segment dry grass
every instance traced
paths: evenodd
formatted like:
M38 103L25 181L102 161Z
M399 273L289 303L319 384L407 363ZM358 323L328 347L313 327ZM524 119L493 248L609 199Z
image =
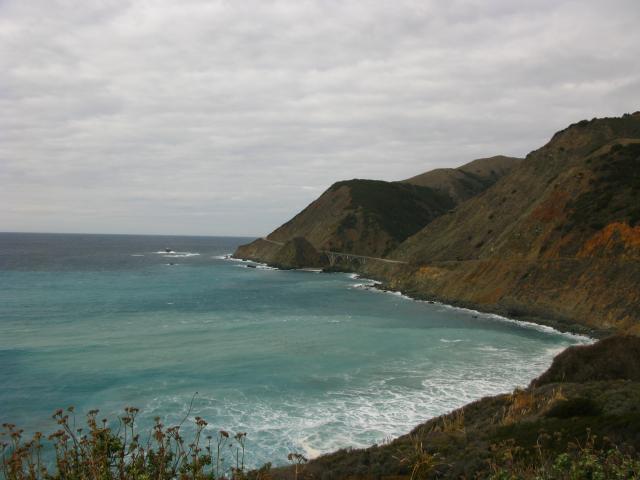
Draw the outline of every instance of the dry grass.
M517 389L509 395L509 407L505 407L500 424L507 425L517 422L523 417L535 412L537 406L535 396L533 392L519 389Z
M437 464L437 459L438 455L430 453L423 448L423 444L419 436L411 436L411 449L406 453L396 458L401 465L407 465L410 469L410 480L418 480L428 478L434 471Z
M509 425L520 421L522 418L547 411L558 403L566 400L561 387L552 389L549 394L535 394L533 390L528 390L516 389L508 397L508 406L504 407L502 415L498 423L501 425Z
M442 417L442 432L447 433L465 433L465 419L464 410L465 409L461 408L449 414Z

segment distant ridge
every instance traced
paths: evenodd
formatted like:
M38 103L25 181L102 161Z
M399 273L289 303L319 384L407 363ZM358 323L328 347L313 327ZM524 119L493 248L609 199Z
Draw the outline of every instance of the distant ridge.
M440 168L410 178L402 182L431 188L439 192L444 193L454 200L456 204L468 199L485 190L502 177L511 171L523 159L499 155L493 157L478 159L456 168Z
M442 169L431 171L401 182L355 179L335 183L300 213L267 236L269 240L285 243L297 237L305 237L316 249L346 252L375 257L385 256L407 238L416 233L430 222L453 208L462 201L484 190L518 164L519 160L508 157L494 157L477 160L457 169ZM252 244L237 249L236 256L274 263L276 252L273 246L257 240Z

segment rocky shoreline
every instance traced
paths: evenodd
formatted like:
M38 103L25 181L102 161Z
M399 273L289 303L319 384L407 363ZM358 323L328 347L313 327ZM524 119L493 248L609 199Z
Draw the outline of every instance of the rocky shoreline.
M551 328L562 333L567 333L587 337L595 340L607 337L615 333L611 330L591 328L570 321L537 315L521 310L516 312L507 308L488 308L484 305L452 299L442 298L436 296L423 294L419 291L396 289L385 278L368 275L366 271L344 267L335 266L313 269L314 272L329 273L345 273L357 275L359 279L371 282L368 288L401 295L410 300L429 303L437 303L448 306L468 310L482 314L489 314L496 315L511 321L528 323ZM284 268L280 265L274 263L264 262L254 258L244 258L233 255L230 257L236 260L250 261L271 268L282 270L290 270L309 271L309 267L294 267Z

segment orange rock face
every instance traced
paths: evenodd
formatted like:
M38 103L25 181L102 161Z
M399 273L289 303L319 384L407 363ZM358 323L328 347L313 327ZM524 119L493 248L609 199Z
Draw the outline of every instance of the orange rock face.
M640 258L640 226L631 227L625 223L615 222L609 224L595 234L585 242L582 248L577 255L578 258L582 258L598 256L615 256L619 258L632 258L636 259Z

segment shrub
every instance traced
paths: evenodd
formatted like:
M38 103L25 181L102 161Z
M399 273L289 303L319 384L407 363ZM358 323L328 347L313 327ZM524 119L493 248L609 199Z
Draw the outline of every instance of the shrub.
M573 397L575 398L557 401L554 405L546 414L547 417L563 418L567 418L585 416L591 416L600 415L602 412L601 408L591 399L580 397Z
M550 435L542 434L533 452L515 446L513 442L505 442L492 448L492 457L490 461L490 479L495 480L509 480L513 479L532 480L616 479L623 480L640 480L640 461L634 451L621 449L604 439L597 445L597 437L588 431L585 443L571 443L566 451L558 452ZM556 433L554 437L559 438L560 434Z
M244 463L244 441L247 433L231 434L221 429L215 436L206 434L207 421L195 416L195 432L189 442L181 434L182 424L166 428L157 417L151 431L141 437L136 427L136 416L139 410L133 407L125 408L124 415L118 418L117 429L112 429L106 419L98 420L98 409L88 412L85 428L76 428L73 406L65 410L60 409L52 416L59 426L58 430L46 437L37 431L30 440L23 437L23 431L12 424L3 424L3 430L0 434L0 451L2 455L2 476L7 480L82 480L86 479L115 480L162 480L166 479L197 480L230 478L235 479L247 479ZM269 478L269 464L251 474L251 478L262 479ZM44 447L48 447L53 457L52 461L45 461ZM222 456L229 454L232 462L225 463Z

